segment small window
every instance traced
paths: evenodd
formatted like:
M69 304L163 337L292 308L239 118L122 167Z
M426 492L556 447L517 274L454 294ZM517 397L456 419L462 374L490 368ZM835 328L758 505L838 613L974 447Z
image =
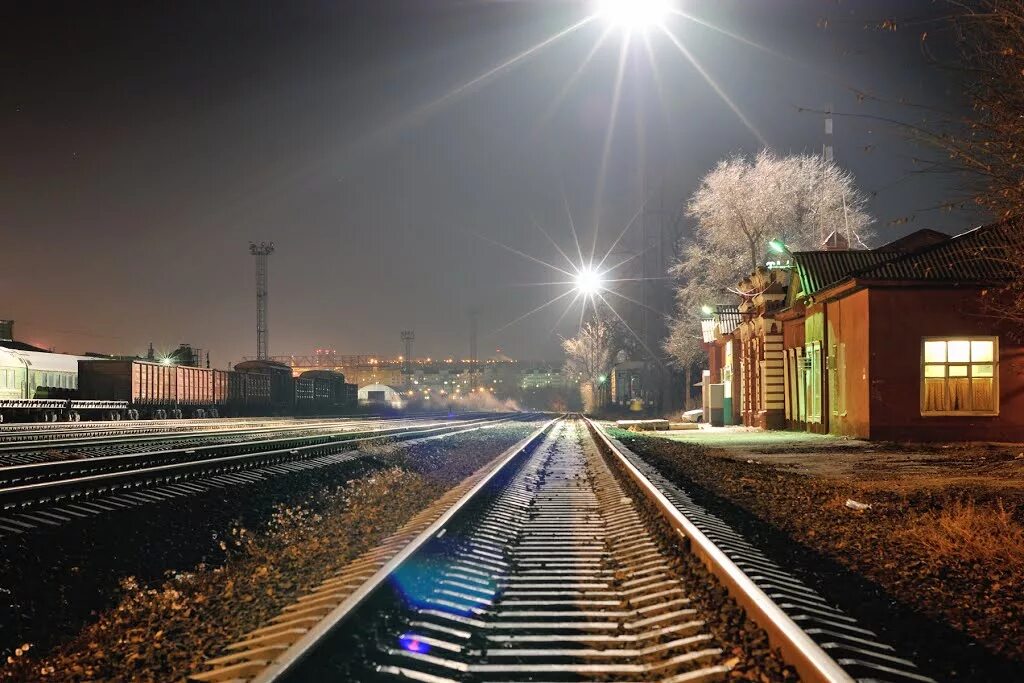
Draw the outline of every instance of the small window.
M922 360L922 387L921 410L923 415L998 415L998 337L977 338L928 338L923 341Z
M806 369L804 377L806 386L807 416L808 422L822 423L822 351L820 342L810 342L806 347L805 365Z

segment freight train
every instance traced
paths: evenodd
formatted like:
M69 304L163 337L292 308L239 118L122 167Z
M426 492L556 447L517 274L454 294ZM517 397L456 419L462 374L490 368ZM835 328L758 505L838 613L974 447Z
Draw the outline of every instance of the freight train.
M0 421L78 421L82 419L163 419L231 416L308 415L337 414L354 411L357 405L357 386L346 382L343 374L326 370L311 371L294 378L289 366L269 361L249 361L240 363L231 371L160 363L137 359L116 360L29 351L0 347Z

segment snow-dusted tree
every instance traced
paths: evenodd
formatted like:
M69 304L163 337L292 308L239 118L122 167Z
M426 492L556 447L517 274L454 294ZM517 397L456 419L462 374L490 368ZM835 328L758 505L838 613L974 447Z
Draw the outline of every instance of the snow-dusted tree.
M585 412L593 412L598 406L600 379L611 371L618 344L618 335L614 325L596 315L592 320L583 325L578 334L571 338L563 340L563 348L566 354L565 370L566 374L579 378L581 398Z
M679 245L680 257L670 272L677 280L675 316L670 325L670 335L663 346L680 368L688 368L701 357L700 311L702 306L735 300L728 291L766 260L770 240L779 239L793 250L818 248L833 231L848 236L853 247L863 247L869 238L872 219L866 211L867 197L857 189L852 175L820 156L803 154L780 156L769 150L764 150L751 159L740 155L720 161L703 179L687 206L687 215L697 221L695 235Z

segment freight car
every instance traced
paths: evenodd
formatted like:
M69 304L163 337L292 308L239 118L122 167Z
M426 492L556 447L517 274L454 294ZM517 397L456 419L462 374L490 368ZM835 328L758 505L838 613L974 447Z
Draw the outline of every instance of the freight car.
M201 417L315 414L335 414L352 410L356 407L355 387L344 383L344 376L339 373L319 371L295 379L287 365L265 361L242 362L232 371L151 362L142 360L116 360L17 350L0 346L0 422L12 420L75 421L86 417L112 420L125 419Z
M271 383L272 407L276 414L337 414L354 410L357 404L357 390L355 385L346 384L344 375L338 372L323 370L306 371L298 377L293 377L291 368L281 363L263 360L253 360L240 363L235 366L235 371L240 373L262 375L269 378Z
M344 374L339 372L327 370L311 370L302 373L298 378L312 380L314 384L314 394L317 405L329 411L345 411L353 409L358 404L358 385L346 383Z

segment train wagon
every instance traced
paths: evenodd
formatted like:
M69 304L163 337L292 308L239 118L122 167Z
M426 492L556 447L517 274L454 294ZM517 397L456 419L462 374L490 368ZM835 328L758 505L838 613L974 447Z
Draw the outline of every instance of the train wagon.
M228 404L229 378L233 373L229 371L219 370L213 370L213 394L214 404L218 406L224 406Z
M324 414L330 413L337 414L351 411L356 408L358 401L356 385L346 384L344 373L328 370L312 370L301 373L300 379L312 379L314 383L314 400L317 412Z
M138 360L103 360L91 359L78 362L79 397L84 400L111 400L128 402L129 418L147 417L162 418L200 417L217 415L222 405L215 402L213 369L169 365Z
M94 414L98 411L105 411L104 417L115 417L115 411L127 409L127 403L106 400L88 402L76 400L78 391L78 361L86 357L0 347L0 422L32 420L51 422L61 420L72 421L81 419L82 413Z
M238 373L265 377L269 384L269 411L274 414L283 415L292 413L295 408L295 388L291 368L286 365L274 361L260 360L242 361L234 366L234 371Z

